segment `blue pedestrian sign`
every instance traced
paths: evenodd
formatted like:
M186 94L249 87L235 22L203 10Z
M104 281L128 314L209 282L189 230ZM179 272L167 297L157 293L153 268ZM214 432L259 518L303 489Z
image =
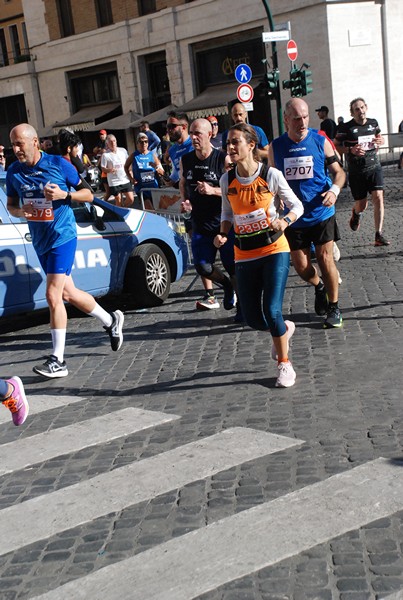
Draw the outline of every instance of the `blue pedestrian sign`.
M252 71L250 67L246 64L242 64L238 65L235 71L235 77L238 82L238 83L243 84L249 83L252 77Z

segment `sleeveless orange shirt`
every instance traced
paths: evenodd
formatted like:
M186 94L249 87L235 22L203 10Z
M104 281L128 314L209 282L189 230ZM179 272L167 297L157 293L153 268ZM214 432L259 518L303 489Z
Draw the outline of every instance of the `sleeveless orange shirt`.
M260 174L252 183L244 184L240 183L236 177L228 181L228 186L227 197L232 209L234 216L234 229L236 235L252 235L260 231L269 230L271 221L278 217L277 211L274 202L275 197L269 189L266 181ZM249 260L263 257L271 254L290 251L287 239L283 233L276 241L271 244L251 250L242 250L236 246L234 247L235 261Z

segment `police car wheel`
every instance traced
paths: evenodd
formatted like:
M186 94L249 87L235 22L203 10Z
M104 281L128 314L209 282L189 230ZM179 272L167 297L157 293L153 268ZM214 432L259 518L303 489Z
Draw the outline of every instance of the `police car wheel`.
M169 263L165 255L161 249L154 244L144 244L137 247L129 261L126 273L126 289L130 294L136 306L141 307L151 307L161 305L168 296L170 291L171 277Z

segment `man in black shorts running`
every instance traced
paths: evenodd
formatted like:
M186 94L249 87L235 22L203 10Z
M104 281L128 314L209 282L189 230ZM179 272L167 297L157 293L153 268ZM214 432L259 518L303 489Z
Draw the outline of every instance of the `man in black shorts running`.
M353 118L349 122L339 124L335 141L338 151L346 155L349 174L349 183L353 197L355 201L350 220L350 227L354 232L359 229L361 217L368 204L368 195L370 192L374 208L375 234L375 246L386 246L390 244L382 232L384 217L383 178L382 168L379 160L378 153L379 146L384 145L384 138L380 133L380 129L377 120L366 117L367 107L364 99L356 98L350 102L350 112Z

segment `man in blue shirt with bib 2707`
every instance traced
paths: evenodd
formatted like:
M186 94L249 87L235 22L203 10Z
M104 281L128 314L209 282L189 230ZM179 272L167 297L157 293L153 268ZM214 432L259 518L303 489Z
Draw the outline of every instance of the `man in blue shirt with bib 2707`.
M345 174L339 163L333 147L328 139L309 128L309 111L307 103L300 98L292 98L286 103L284 114L286 133L275 139L269 147L269 164L282 171L288 183L304 206L304 213L297 222L286 229L285 233L291 249L291 259L295 269L302 279L315 287L315 312L319 315L326 315L324 329L342 327L342 318L338 303L338 273L333 256L333 244L340 238L335 215L335 204L340 191L345 181ZM323 278L323 283L311 259L311 243L314 244L317 261Z

